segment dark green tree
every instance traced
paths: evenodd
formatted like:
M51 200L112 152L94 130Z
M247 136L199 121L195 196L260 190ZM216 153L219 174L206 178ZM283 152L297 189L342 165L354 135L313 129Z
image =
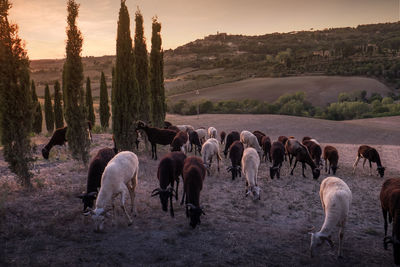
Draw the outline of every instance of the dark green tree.
M30 171L32 159L29 134L30 134L32 119L32 95L30 89L29 64L29 60L22 41L18 35L18 26L14 24L10 24L8 20L8 13L11 6L9 0L0 0L0 106L1 142L3 146L3 150L4 158L12 172L16 174L20 183L24 186L31 187L30 181L32 174Z
M51 96L48 84L46 84L45 89L45 100L44 104L45 114L45 118L46 128L49 133L52 133L54 129L54 113L51 98Z
M91 122L92 126L96 125L95 124L95 116L94 112L92 95L91 86L91 82L89 77L87 77L86 84L86 98L85 96L86 101L87 115L87 120Z
M42 129L42 123L43 119L41 105L39 101L37 96L35 84L33 80L32 79L31 86L32 99L33 107L33 116L32 127L32 131L37 134L41 133Z
M165 119L166 110L165 99L164 81L163 68L163 51L161 47L162 43L160 32L161 30L161 25L158 21L156 16L155 18L154 16L152 26L152 46L150 56L150 82L152 110L152 124L158 127L162 127Z
M134 45L135 65L136 77L138 82L139 100L139 119L148 122L151 118L150 102L149 77L149 68L148 55L146 43L146 40L144 36L143 21L143 17L139 9L135 12L135 22L136 26L135 31Z
M54 87L54 111L55 123L56 129L64 127L64 121L62 105L61 100L62 98L60 90L60 83L57 81L56 80Z
M108 94L106 81L105 76L103 71L101 74L100 93L100 102L99 109L101 126L105 129L109 127L110 110L109 105Z
M112 118L113 132L117 147L122 150L133 150L135 146L136 135L135 128L136 128L135 123L137 119L138 109L138 87L135 72L134 61L130 28L130 20L128 10L124 0L121 0L121 5L119 13L116 48L115 84L112 102Z
M87 132L88 125L86 119L86 108L84 100L83 81L83 66L81 56L83 38L80 31L76 25L76 19L78 15L79 5L73 0L68 0L67 5L68 15L67 20L68 26L67 24L66 60L64 66L64 75L65 107L65 117L68 128L67 133L68 146L74 159L78 160L82 160L85 165L88 163L90 142Z

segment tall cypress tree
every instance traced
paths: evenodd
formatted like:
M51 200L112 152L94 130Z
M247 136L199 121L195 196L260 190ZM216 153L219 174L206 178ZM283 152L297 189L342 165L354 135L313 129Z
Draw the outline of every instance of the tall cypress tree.
M42 129L42 121L43 121L41 105L38 99L36 91L35 83L32 79L31 86L32 99L33 107L33 114L32 131L37 134L41 133Z
M61 128L64 126L64 122L63 111L61 101L60 84L58 81L56 81L54 87L54 111L55 123L56 129Z
M83 66L81 56L83 38L80 31L76 25L76 19L78 15L79 5L73 0L68 0L67 7L68 13L67 24L66 60L64 66L64 86L65 96L64 98L66 102L65 117L68 128L67 133L68 146L73 156L76 160L82 160L85 165L88 163L90 142L87 132L88 126L86 120L86 108L84 100L83 83Z
M136 77L138 82L139 98L139 113L138 115L140 120L146 121L146 122L150 120L151 116L150 103L149 74L148 51L147 53L146 41L144 36L143 23L143 17L139 9L135 12L135 22L136 26L135 30L134 47L135 61L135 65Z
M91 86L91 82L89 77L87 77L86 84L86 100L87 116L87 120L91 122L92 126L96 125L95 124L95 116L94 112L92 95Z
M150 85L152 102L152 121L154 125L158 127L162 127L165 119L166 110L165 103L164 77L163 74L163 52L161 46L162 42L160 33L161 29L161 25L158 21L156 16L155 18L154 16L152 26L152 45L150 57Z
M29 134L31 129L32 117L32 95L30 89L29 64L29 60L22 41L18 36L17 25L10 24L8 20L8 13L11 6L8 0L0 0L0 94L1 142L3 146L4 159L8 163L10 170L16 174L20 183L24 186L29 187L31 186L30 178L33 176L30 170L32 159Z
M109 127L110 110L109 106L108 95L107 86L105 78L104 72L101 72L100 94L100 103L99 108L101 127L105 128L104 129Z
M45 89L45 100L44 104L45 114L45 118L46 128L49 133L52 133L54 129L54 113L51 98L50 92L48 84L46 84Z
M115 84L112 107L113 125L113 132L117 147L122 150L133 150L135 146L136 135L135 128L135 123L137 118L138 108L138 87L135 72L134 61L130 28L130 20L128 10L124 0L121 0L121 5L119 13L116 48Z

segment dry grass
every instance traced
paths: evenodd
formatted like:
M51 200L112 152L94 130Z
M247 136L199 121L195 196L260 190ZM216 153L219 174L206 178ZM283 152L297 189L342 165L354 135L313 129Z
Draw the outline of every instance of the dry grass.
M288 176L288 167L284 166L282 179L272 181L268 175L269 164L261 163L259 174L259 182L262 189L260 201L256 202L244 197L244 178L232 181L225 169L229 164L228 160L223 160L220 175L213 166L212 176L206 178L200 200L206 213L199 227L192 231L184 214L184 209L177 202L174 206L176 217L172 218L161 210L159 199L150 197L150 193L157 185L156 173L158 161L151 160L148 152L141 150L138 154L140 161L140 170L136 201L138 213L132 226L128 227L122 211L118 208L117 225L113 227L108 223L104 234L93 233L91 221L81 215L81 201L75 197L85 189L87 170L80 164L64 157L58 162L52 154L49 162L41 159L36 163L41 172L34 177L42 185L31 191L24 191L16 185L2 158L0 158L0 265L23 266L66 265L70 266L93 265L109 266L124 265L201 265L214 266L218 265L293 266L303 265L320 266L392 266L392 251L383 251L383 223L378 196L383 179L376 176L367 176L360 165L355 176L351 175L351 166L354 161L358 144L372 142L381 154L383 163L387 169L386 177L399 176L400 140L399 127L385 130L384 135L378 135L381 123L397 125L399 117L348 122L329 122L311 119L280 116L221 115L217 116L203 115L198 121L195 117L169 116L169 120L175 123L189 123L195 126L215 126L218 130L247 129L265 131L274 139L281 133L298 137L308 135L318 138L323 145L331 144L337 147L340 155L338 176L344 179L353 192L353 200L344 242L344 259L337 260L334 253L326 245L322 248L320 256L310 260L308 247L310 240L308 229L314 226L319 229L324 219L318 193L320 182L327 176L324 172L317 181L313 181L309 168L305 171L308 178L302 178L300 168L296 169L294 176ZM93 155L100 148L112 145L110 134L94 135ZM39 152L47 138L41 137L35 139ZM166 152L166 147L159 150L160 159ZM332 238L337 242L337 233Z

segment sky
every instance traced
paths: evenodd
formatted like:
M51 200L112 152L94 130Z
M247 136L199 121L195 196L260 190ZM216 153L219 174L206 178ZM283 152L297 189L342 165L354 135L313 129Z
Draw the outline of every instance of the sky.
M157 16L162 25L161 35L164 49L172 49L208 35L222 32L230 34L259 35L276 32L282 32L339 27L355 26L365 24L400 21L400 0L240 0L126 0L131 20L131 33L133 39L134 33L134 14L139 6L144 18L144 28L148 49L151 47L151 24L153 16ZM18 24L20 37L26 42L26 46L30 59L65 58L66 22L66 0L10 0L13 6L9 13L10 22ZM91 56L115 55L115 49L118 14L121 0L76 0L80 5L78 21L78 26L83 35L84 40L82 56Z

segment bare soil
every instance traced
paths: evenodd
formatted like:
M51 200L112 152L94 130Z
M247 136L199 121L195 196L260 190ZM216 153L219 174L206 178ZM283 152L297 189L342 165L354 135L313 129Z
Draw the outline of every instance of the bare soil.
M224 266L228 265L253 266L393 266L392 249L383 250L383 221L379 200L379 191L384 180L389 177L400 177L400 117L337 122L286 116L254 115L201 115L199 119L195 116L173 116L166 118L176 124L191 124L196 127L203 126L214 126L220 131L262 130L274 140L280 135L292 135L300 139L306 135L317 138L323 146L330 144L337 147L340 154L338 176L348 184L353 193L353 201L345 234L343 259L337 259L337 245L333 251L326 245L322 247L318 256L313 259L309 258L310 228L320 229L324 216L318 194L321 181L328 176L324 171L318 181L312 180L310 168L306 170L307 179L301 176L301 168L297 167L293 176L288 175L288 165L284 165L281 179L270 180L268 170L271 163L262 163L259 170L259 183L262 190L260 202L244 196L245 182L243 177L233 181L225 169L231 163L224 158L219 174L213 165L212 175L206 178L201 195L201 203L206 214L196 229L190 227L182 206L174 201L175 219L162 211L159 199L150 197L150 192L158 186L156 172L159 161L153 161L143 145L138 153L140 161L140 171L136 202L138 213L132 226L128 226L122 210L117 208L117 226L106 223L106 233L94 233L92 222L81 214L83 206L76 196L85 190L87 170L82 164L69 159L67 151L62 151L60 160L56 160L54 150L49 161L43 160L39 152L49 138L42 136L34 138L37 148L37 170L33 179L34 189L28 192L18 186L0 154L0 265L9 266L85 266L92 265L107 266L146 265L163 266ZM368 167L363 170L361 161L355 175L350 174L359 144L371 144L379 151L383 164L387 169L384 179L376 176L375 165L373 177L368 175ZM98 149L112 146L110 134L95 134L90 154L95 154ZM167 147L159 147L159 159L167 152ZM338 234L334 231L333 240L337 244ZM183 192L180 186L179 198Z

